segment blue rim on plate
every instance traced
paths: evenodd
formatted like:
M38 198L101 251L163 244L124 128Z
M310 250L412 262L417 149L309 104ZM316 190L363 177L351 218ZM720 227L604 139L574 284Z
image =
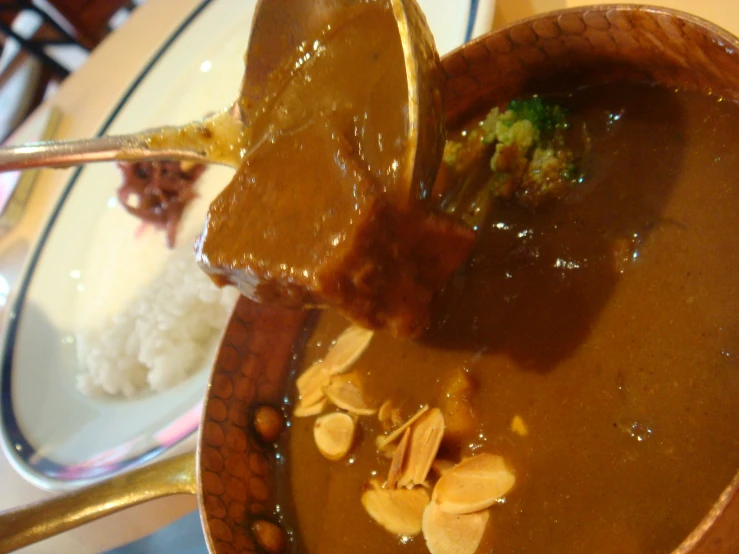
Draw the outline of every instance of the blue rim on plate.
M475 29L476 19L479 7L479 0L470 0L466 32L464 42L469 42L473 38L473 34Z
M196 418L194 423L180 430L169 440L134 457L121 459L120 446L104 453L99 457L109 459L109 463L69 465L60 464L39 454L22 433L13 408L11 392L12 372L15 340L26 294L41 253L67 198L83 169L79 167L73 174L62 193L43 230L32 254L15 299L8 310L2 348L2 364L0 368L0 432L3 436L2 448L14 451L6 452L11 463L19 461L39 475L61 481L81 481L93 479L145 463L185 439L198 429L200 418ZM138 87L172 45L213 0L202 0L162 45L131 84L96 135L101 136L107 131Z
M5 320L6 327L0 352L2 363L0 367L0 425L1 445L12 465L23 465L44 481L52 480L61 483L82 483L104 477L147 462L192 435L198 429L200 418L192 416L201 409L200 404L194 407L183 416L187 423L178 429L167 428L161 431L168 434L167 440L161 440L158 445L132 457L127 457L128 445L122 445L102 453L93 460L73 465L61 464L40 454L30 443L21 431L13 406L11 394L12 373L15 341L26 296L35 269L50 233L70 193L84 168L78 168L67 183L40 235L19 286L18 293L8 310ZM213 0L202 0L162 45L141 71L123 95L96 135L101 137L115 121L121 111L142 82L179 37L198 17ZM464 42L469 41L473 37L480 7L480 0L470 0Z

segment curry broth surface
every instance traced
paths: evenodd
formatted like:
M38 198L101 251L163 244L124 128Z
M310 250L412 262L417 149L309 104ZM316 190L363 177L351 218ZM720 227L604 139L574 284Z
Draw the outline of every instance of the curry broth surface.
M479 552L556 554L667 553L676 547L698 523L739 467L739 315L736 284L739 280L739 237L736 214L739 167L739 106L707 96L640 85L613 85L582 90L554 100L570 108L573 126L586 122L593 144L583 184L562 203L532 211L497 202L481 229L473 256L438 299L434 324L422 341L399 340L378 332L356 366L368 396L377 405L389 398L400 404L407 418L422 404L438 405L446 383L461 367L478 386L471 399L479 430L455 455L488 452L504 455L518 479L503 505L494 506ZM312 553L427 552L422 535L401 541L371 521L359 502L363 485L376 474L383 480L390 463L377 454L373 437L382 432L376 417L361 417L358 443L347 459L333 463L322 458L313 441L313 418L294 419L281 444L283 483L279 503L295 533L294 551ZM304 352L302 368L319 358L348 323L328 311L321 315ZM516 414L524 420L529 434L523 438L509 429Z

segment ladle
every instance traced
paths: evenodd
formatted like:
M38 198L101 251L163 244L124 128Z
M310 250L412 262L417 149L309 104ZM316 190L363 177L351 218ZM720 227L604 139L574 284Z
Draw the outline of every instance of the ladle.
M250 120L265 95L270 73L303 43L316 37L336 11L349 7L358 0L324 0L307 2L303 0L260 0L256 8L248 47L245 57L246 69L237 99L231 106L207 118L178 127L165 127L147 130L132 134L75 140L37 142L0 148L0 171L20 170L38 167L64 167L104 161L178 160L219 164L238 167L248 148ZM375 0L388 2L392 7L402 44L405 60L408 93L407 150L407 182L412 192L421 192L410 183L420 183L428 170L418 161L431 153L433 161L442 145L443 127L443 114L440 97L440 65L431 33L416 0Z

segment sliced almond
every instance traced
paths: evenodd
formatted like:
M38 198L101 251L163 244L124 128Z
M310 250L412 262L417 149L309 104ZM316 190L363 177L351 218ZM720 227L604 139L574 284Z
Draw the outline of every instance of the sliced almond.
M507 467L502 457L496 455L483 453L462 461L440 478L433 491L433 499L440 509L451 514L466 514L486 509L491 506L511 490L515 483L515 476Z
M434 408L426 413L411 426L411 438L404 470L398 481L398 487L409 487L422 484L426 479L432 464L437 455L444 433L444 418L440 409Z
M422 529L428 550L432 554L475 554L482 540L489 518L489 511L485 511L462 515L445 513L434 501L427 505L422 518Z
M356 424L352 417L345 413L335 412L317 418L314 425L314 439L319 450L327 459L334 461L343 458L350 450L353 442L356 429Z
M380 407L378 410L378 419L382 426L388 429L392 427L392 414L393 408L391 400L386 400Z
M400 409L393 406L391 401L387 399L380 407L378 411L378 419L385 430L389 430L403 423L402 415Z
M373 332L352 325L340 335L324 359L314 363L300 375L296 381L299 397L306 407L316 405L323 397L322 388L327 384L331 377L345 372L361 355L368 346Z
M306 405L301 399L298 403L294 409L292 415L295 417L309 417L320 414L325 408L328 402L327 398L324 397L316 403L312 405Z
M418 534L421 530L424 511L429 503L429 493L424 489L393 489L381 488L375 481L363 494L361 500L366 511L375 521L389 532L399 536L413 536Z
M327 372L325 367L322 362L316 362L301 374L296 380L296 384L299 400L303 406L313 406L319 402L325 397L322 388L330 377Z
M372 331L356 326L350 326L337 338L334 344L325 357L323 361L329 375L337 375L346 372L359 358L367 348L373 335Z
M404 433L393 454L392 458L386 486L391 489L396 487L399 478L403 470L408 450L411 429L407 428Z
M362 390L357 384L356 376L352 374L344 374L332 378L327 385L324 385L323 392L333 404L340 408L357 415L371 415L375 414L377 410L368 406L364 400Z
M512 420L510 427L510 430L514 433L524 437L528 435L528 430L527 426L522 418L517 414Z
M391 444L397 440L404 432L408 428L424 414L429 409L428 405L424 405L419 411L402 425L394 430L388 435L381 435L376 438L376 445L379 450L384 450Z

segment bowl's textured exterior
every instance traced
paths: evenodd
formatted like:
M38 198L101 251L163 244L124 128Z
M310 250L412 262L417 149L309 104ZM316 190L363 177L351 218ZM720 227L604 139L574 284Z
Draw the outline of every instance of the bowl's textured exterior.
M739 40L719 28L697 18L666 9L640 6L610 5L565 10L535 17L482 37L449 54L442 61L446 78L443 92L447 121L453 127L478 111L536 89L539 84L554 80L571 85L622 80L654 82L672 86L697 88L739 100ZM280 523L269 508L273 500L273 445L263 443L252 424L252 415L260 405L283 406L296 348L302 343L308 313L258 305L241 298L225 333L214 369L204 411L198 458L201 516L209 547L213 554L260 553L254 522ZM739 546L739 473L707 516L675 554L738 554Z

